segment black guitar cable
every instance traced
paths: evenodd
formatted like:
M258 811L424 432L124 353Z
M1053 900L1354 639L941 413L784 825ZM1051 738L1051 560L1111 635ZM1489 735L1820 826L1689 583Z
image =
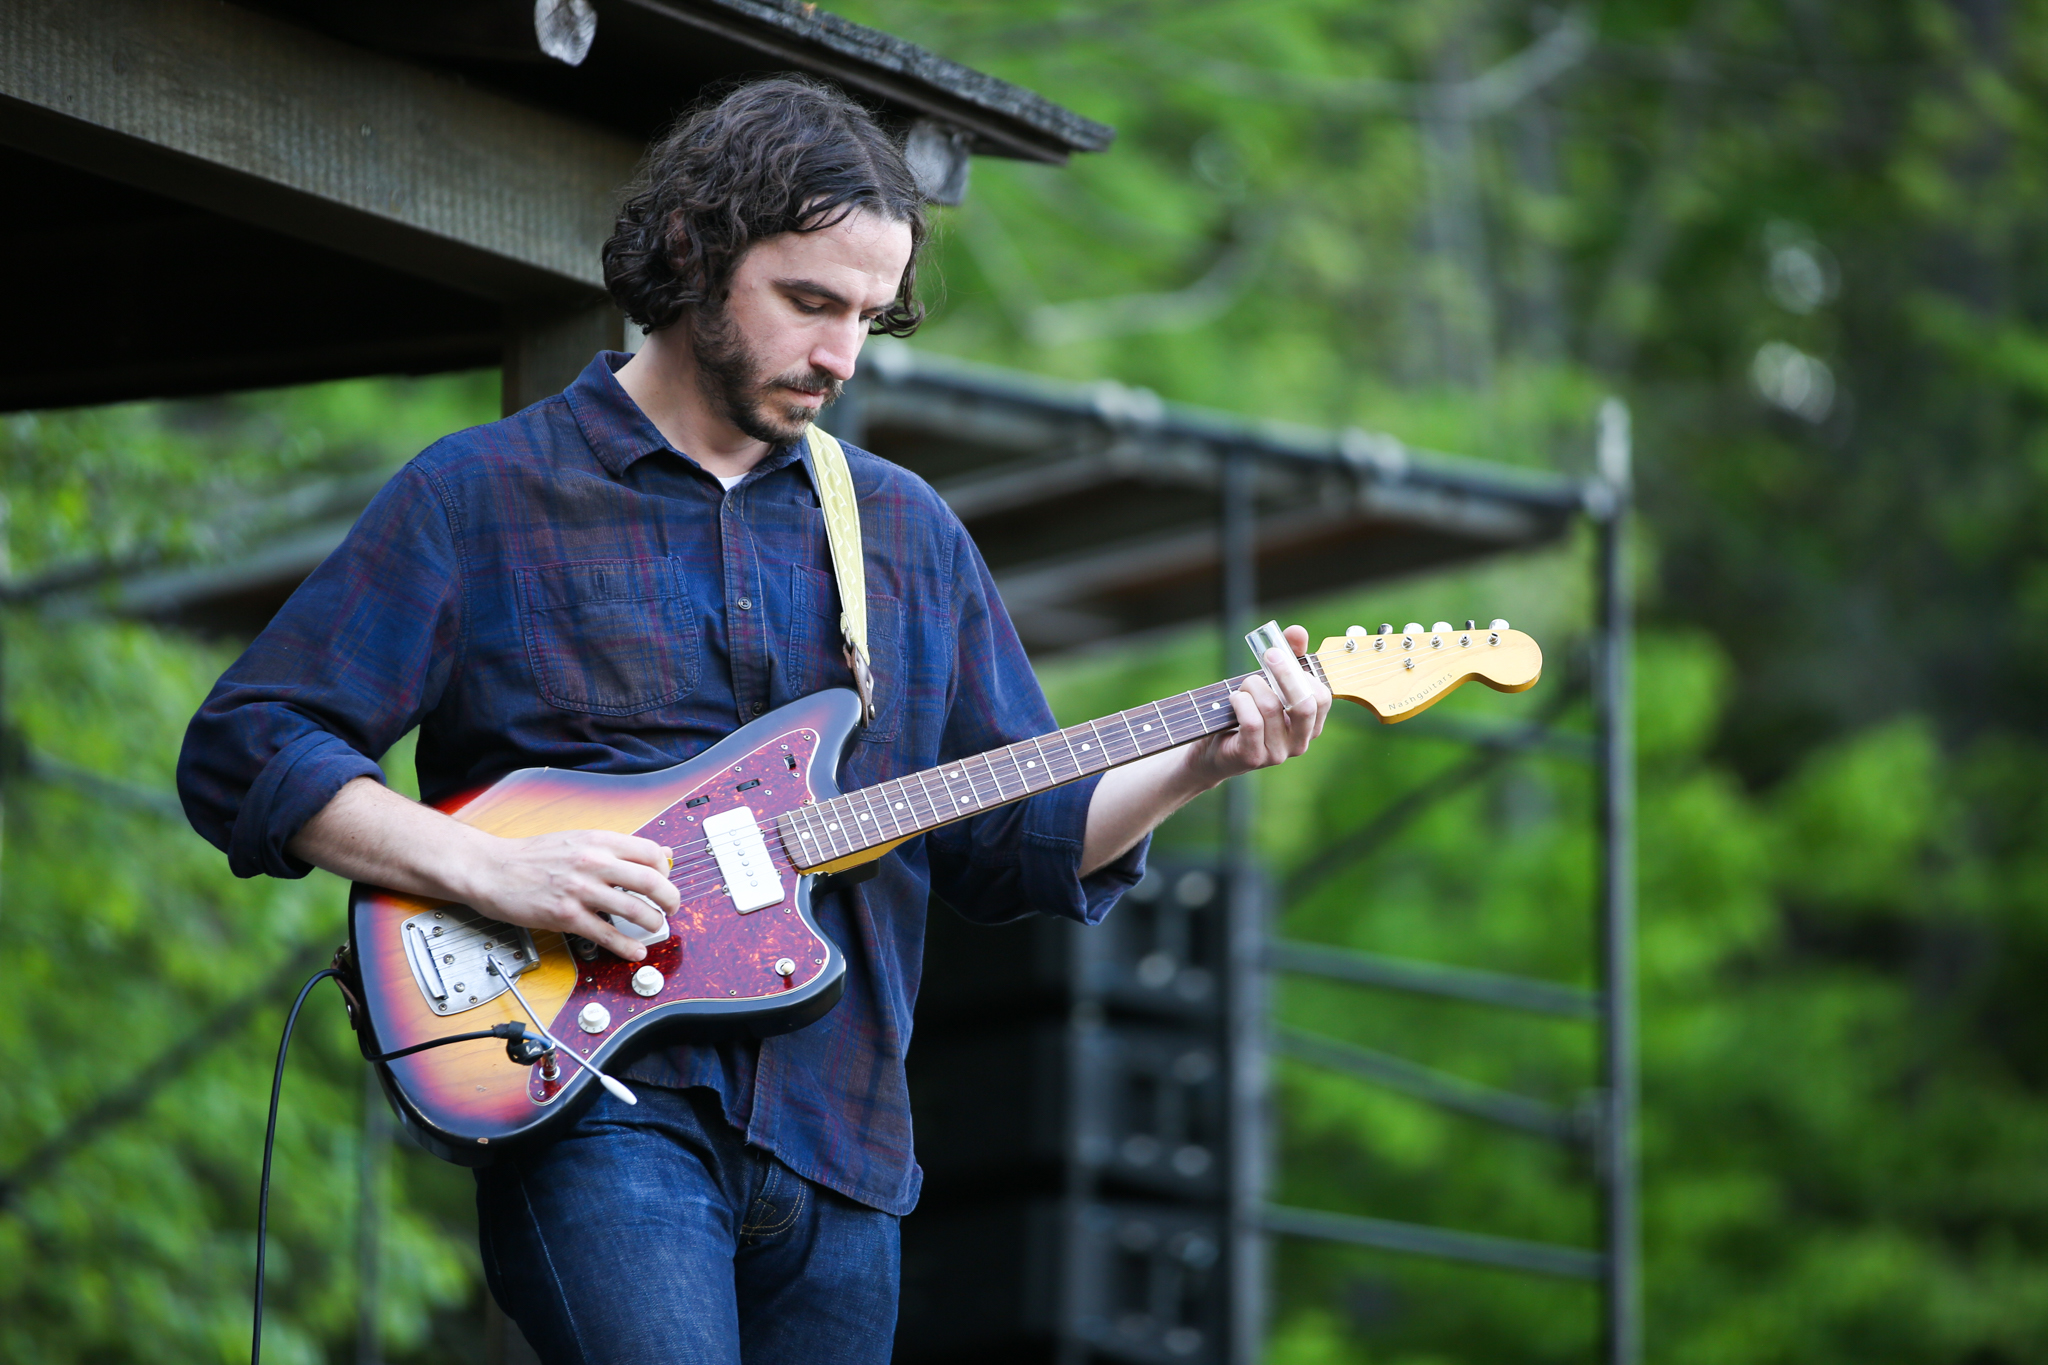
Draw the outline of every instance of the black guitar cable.
M284 1024L273 1077L260 1178L251 1357L251 1365L260 1365L264 1301L268 1209L276 1124L287 1055L296 1021L310 992L323 979L333 977L340 983L343 975L336 967L327 967L313 974L300 989ZM529 1065L541 1060L550 1049L538 1039L528 1038L524 1022L508 1022L489 1029L441 1037L386 1053L364 1055L368 1062L385 1062L431 1048L487 1038L507 1039L507 1052L513 1061Z
M258 1236L255 1273L251 1365L260 1365L264 1294L268 1204L276 1123L286 1059L294 1027L302 1007L311 991L322 979L341 976L334 966L322 969L309 978L299 992L285 1022L280 1042L271 1091L259 1190Z

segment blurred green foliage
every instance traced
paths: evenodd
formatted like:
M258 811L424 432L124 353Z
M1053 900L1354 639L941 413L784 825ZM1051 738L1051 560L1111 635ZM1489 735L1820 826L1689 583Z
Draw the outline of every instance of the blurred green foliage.
M926 346L1083 380L1106 376L1236 412L1390 431L1415 445L1578 474L1589 468L1591 409L1609 391L1633 404L1642 506L1640 699L1645 1235L1650 1358L1670 1362L2024 1362L2048 1357L2048 851L2048 708L2048 368L2043 6L2023 0L1719 0L1357 7L1337 0L859 1L840 9L1117 126L1116 148L1060 169L980 160L968 204L940 214ZM240 885L176 821L47 776L10 782L0 920L0 1058L10 1078L0 1172L292 954L341 934L337 884ZM93 1138L0 1214L0 1356L23 1360L232 1359L242 1347L260 1114L279 1010L270 1004L129 1122ZM4 418L10 572L21 581L86 561L203 562L291 522L317 484L375 476L442 432L493 413L489 376ZM1399 840L1286 901L1290 936L1585 984L1591 977L1589 772L1562 748L1533 753L1419 818ZM1291 1203L1583 1244L1593 1235L1589 1176L1575 1152L1288 1062L1280 1067L1278 1196ZM1587 1360L1596 1318L1584 1286L1292 1242L1276 1257L1275 1365ZM7 619L7 717L33 752L164 795L181 724L231 650L100 620L85 597ZM345 1358L352 1346L361 1078L331 999L308 1014L282 1115L272 1331L277 1359ZM1587 1113L1593 1052L1584 1026L1286 980L1281 1020ZM1552 676L1524 697L1467 689L1434 714L1492 726L1526 721L1569 679L1587 612L1583 545L1550 556L1291 608L1317 634L1357 621L1508 616L1546 642ZM1349 715L1301 763L1259 778L1261 846L1279 880L1465 752L1426 725L1387 731ZM382 1305L391 1358L475 1355L465 1176L408 1154L389 1171ZM1218 645L1194 636L1047 670L1063 720L1096 714L1212 678ZM1199 802L1161 837L1201 847L1215 814Z

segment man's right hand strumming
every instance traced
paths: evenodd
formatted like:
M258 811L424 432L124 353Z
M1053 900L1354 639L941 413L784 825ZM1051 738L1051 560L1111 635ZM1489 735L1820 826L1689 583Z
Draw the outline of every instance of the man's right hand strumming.
M679 908L680 894L669 881L671 851L654 841L604 830L567 831L522 838L500 838L391 791L371 778L358 778L344 785L321 811L308 820L288 846L294 856L341 876L405 893L459 902L490 918L531 928L579 935L631 962L644 958L647 949L601 918L600 911L655 931L663 922L655 911L628 891L649 898L666 914Z

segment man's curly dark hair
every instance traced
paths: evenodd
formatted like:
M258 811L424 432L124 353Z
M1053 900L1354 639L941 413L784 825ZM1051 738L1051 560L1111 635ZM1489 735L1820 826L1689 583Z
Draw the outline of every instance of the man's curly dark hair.
M691 309L723 307L733 271L752 244L783 233L817 231L834 226L855 211L867 210L910 226L913 249L893 302L870 325L873 333L907 337L924 318L914 295L917 259L928 233L923 202L899 142L865 108L835 88L806 78L780 77L745 84L699 103L649 148L602 255L606 286L623 312L646 332L667 328Z

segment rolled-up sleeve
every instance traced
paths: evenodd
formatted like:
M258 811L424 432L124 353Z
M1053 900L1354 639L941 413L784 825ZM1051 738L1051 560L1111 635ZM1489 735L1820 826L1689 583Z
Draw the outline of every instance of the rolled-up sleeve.
M377 759L436 702L457 664L461 634L461 563L451 512L430 478L411 464L383 488L340 545L298 589L270 624L218 682L188 727L177 768L180 797L194 829L226 853L237 876L302 877L310 868L286 849L301 827L355 777L382 778Z
M1083 878L1081 864L1089 806L1101 776L1097 774L933 831L927 838L934 893L972 921L993 924L1040 912L1095 924L1143 874L1149 835L1119 858ZM954 685L940 758L945 763L1054 730L1052 714L987 568L963 528L958 535L953 613L958 639Z

